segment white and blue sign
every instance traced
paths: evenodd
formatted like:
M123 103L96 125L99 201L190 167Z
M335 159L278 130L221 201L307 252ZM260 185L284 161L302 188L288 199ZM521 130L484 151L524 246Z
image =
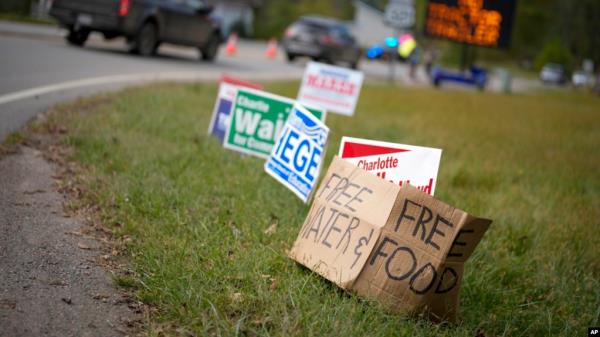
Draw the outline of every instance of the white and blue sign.
M323 156L329 130L325 124L299 104L295 104L282 132L275 145L265 165L266 172L295 193L298 197L307 202L316 184L320 171Z

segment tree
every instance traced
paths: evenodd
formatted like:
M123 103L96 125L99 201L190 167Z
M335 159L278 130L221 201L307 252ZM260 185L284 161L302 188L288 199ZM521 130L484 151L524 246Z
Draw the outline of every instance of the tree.
M31 0L2 0L0 3L0 12L4 12L20 14L25 15L29 14L31 7Z
M256 11L254 32L255 31L256 37L263 38L270 38L276 36L282 36L286 27L303 15L314 14L328 16L344 20L352 20L354 13L354 9L351 1L343 0L294 0L290 1L272 0L264 0L263 5Z

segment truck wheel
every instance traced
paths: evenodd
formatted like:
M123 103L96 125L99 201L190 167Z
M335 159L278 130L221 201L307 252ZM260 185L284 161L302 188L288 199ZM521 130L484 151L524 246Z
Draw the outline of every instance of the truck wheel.
M213 34L204 46L200 48L201 58L204 61L212 61L215 59L218 52L220 41L218 34Z
M90 31L89 30L81 29L70 28L68 33L66 37L66 41L70 44L76 46L83 46L88 38L90 33Z
M134 53L144 56L149 56L153 55L156 51L158 45L157 34L157 28L155 24L151 22L145 22L138 32L133 41L133 44L131 50Z

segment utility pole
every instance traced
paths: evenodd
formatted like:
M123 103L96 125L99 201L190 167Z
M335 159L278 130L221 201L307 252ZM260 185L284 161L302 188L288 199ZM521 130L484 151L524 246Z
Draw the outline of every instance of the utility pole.
M398 58L398 52L400 32L414 26L415 22L415 13L414 0L389 0L384 15L384 23L394 29L395 36L389 41L386 38L386 47L391 49L391 55L389 59L389 70L388 81L393 84L395 80L396 65ZM395 43L391 42L395 39Z

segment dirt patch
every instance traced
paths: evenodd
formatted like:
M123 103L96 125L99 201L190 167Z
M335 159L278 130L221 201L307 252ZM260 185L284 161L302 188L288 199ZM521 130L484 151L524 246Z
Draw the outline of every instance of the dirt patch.
M65 127L57 127L50 123L42 129L31 131L20 145L13 145L0 158L0 276L0 336L131 336L139 333L144 315L144 307L129 294L115 287L111 274L123 272L124 267L118 262L119 242L115 238L111 229L105 227L94 220L93 209L71 209L64 206L73 198L81 197L82 192L74 182L77 169L69 160L69 149L61 145L59 140L66 132Z

